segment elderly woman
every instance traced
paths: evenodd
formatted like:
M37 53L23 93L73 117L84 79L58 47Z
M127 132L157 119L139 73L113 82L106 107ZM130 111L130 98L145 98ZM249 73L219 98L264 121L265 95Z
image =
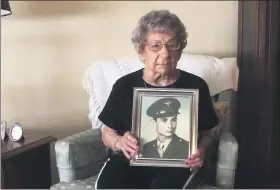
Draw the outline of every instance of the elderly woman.
M140 19L132 34L132 41L140 58L144 64L144 68L127 75L117 80L113 86L111 93L104 108L98 118L105 124L102 130L102 137L104 144L113 152L99 174L96 185L98 189L104 188L108 189L113 188L117 188L121 189L128 188L138 189L157 188L163 188L178 189L183 187L190 174L190 169L186 168L130 166L129 161L132 155L136 154L139 149L139 145L137 140L131 133L133 98L133 91L134 87L158 88L184 88L199 89L200 94L199 99L198 125L199 135L198 150L184 161L191 168L201 167L203 163L203 154L205 149L211 140L208 130L217 125L217 119L215 114L208 87L204 80L192 74L183 71L176 68L182 52L187 43L187 33L183 24L178 17L167 10L150 11Z

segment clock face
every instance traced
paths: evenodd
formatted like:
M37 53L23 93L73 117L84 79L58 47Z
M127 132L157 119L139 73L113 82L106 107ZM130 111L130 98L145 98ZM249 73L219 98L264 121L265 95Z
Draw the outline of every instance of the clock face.
M23 132L22 127L18 125L15 125L12 129L11 127L10 135L11 139L15 141L20 140L22 136Z

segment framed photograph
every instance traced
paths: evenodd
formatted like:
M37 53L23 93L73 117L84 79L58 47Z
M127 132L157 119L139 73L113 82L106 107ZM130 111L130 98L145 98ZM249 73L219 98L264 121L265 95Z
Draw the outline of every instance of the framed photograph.
M168 167L188 167L184 162L188 157L191 154L195 152L197 148L198 124L198 105L199 91L195 89L174 89L152 88L134 88L133 106L132 133L139 141L140 150L138 155L132 157L129 165L136 166L145 166Z

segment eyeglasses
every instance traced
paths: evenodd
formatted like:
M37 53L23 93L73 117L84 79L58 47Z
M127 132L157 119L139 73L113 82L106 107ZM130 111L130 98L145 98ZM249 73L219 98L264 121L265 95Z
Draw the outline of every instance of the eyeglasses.
M150 50L156 52L157 52L162 50L164 45L165 45L168 50L171 51L177 51L180 47L180 43L174 40L175 41L166 42L168 43L163 43L159 41L152 41L145 44L146 45L147 45Z

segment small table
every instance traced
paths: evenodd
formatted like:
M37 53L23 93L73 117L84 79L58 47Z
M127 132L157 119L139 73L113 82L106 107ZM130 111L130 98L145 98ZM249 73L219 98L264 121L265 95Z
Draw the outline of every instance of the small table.
M1 178L1 189L49 189L51 185L51 174L50 151L50 143L57 140L57 139L51 136L42 137L33 135L29 136L27 135L22 141L14 142L7 138L3 141L1 141Z

